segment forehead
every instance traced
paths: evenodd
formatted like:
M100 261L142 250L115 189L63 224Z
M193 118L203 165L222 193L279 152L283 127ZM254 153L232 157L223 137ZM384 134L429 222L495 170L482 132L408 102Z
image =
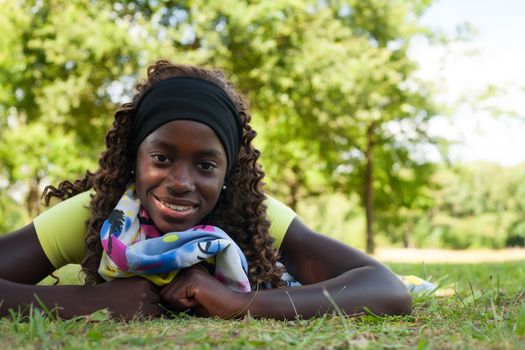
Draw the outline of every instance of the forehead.
M145 146L161 146L175 148L179 149L187 147L215 150L225 156L225 151L219 138L213 130L208 126L199 122L191 120L174 120L162 125L145 138L140 147Z

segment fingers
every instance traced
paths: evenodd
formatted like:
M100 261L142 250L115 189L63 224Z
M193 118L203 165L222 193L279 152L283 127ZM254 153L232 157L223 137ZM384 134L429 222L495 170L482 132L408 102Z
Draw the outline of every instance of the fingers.
M197 267L188 269L183 273L178 275L176 279L169 284L161 288L159 294L163 301L177 309L182 310L193 308L199 305L196 295L200 284L200 279L198 275L207 274Z
M136 313L141 316L157 318L161 316L166 313L166 312L165 308L164 308L158 304L153 304L149 305L145 305L139 313Z
M179 281L173 282L166 286L161 289L159 294L162 300L169 304L178 309L186 309L194 307L197 303L194 297L194 293L189 292L188 288L184 285L184 281L180 280Z
M137 316L152 317L160 317L165 311L160 305L161 298L159 294L159 288L148 280L140 277L132 277L130 278L116 279L101 285L106 303L105 307L109 308L114 317L129 320Z
M173 306L181 310L191 309L199 305L199 304L195 299L191 298L180 298L176 299L173 299L171 302Z

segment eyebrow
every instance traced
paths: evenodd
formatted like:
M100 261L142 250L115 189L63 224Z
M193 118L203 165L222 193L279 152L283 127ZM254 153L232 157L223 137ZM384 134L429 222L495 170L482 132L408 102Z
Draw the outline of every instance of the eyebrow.
M210 148L206 149L198 150L197 155L203 157L217 157L224 156L226 159L226 154L222 151L218 149L214 148ZM156 140L151 142L151 146L164 148L166 149L173 150L177 151L177 146L172 143L161 140Z
M196 153L200 156L209 157L215 157L219 158L222 154L225 158L226 156L227 155L218 150L214 149L205 149L198 152Z

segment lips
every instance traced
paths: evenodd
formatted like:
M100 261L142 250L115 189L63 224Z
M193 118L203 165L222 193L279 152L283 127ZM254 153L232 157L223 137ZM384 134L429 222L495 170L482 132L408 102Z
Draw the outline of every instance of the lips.
M171 198L167 198L153 195L156 205L159 210L163 215L173 219L185 219L192 215L197 209L198 204L193 201L183 199Z

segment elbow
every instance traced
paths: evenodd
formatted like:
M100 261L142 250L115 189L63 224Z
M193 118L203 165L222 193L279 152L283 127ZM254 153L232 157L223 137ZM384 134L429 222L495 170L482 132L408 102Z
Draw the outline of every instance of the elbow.
M408 315L412 313L412 298L410 293L406 287L402 285L402 289L389 297L387 302L385 306L385 313L391 315Z
M388 315L407 315L411 314L413 310L412 301L412 297L410 292L406 286L396 277L391 280L392 284L390 288L384 289L388 291L386 295L383 296L383 308L382 313Z
M387 269L381 269L383 273L382 277L385 284L382 287L381 298L382 300L379 314L390 315L408 315L413 312L412 296L409 290L401 280Z

